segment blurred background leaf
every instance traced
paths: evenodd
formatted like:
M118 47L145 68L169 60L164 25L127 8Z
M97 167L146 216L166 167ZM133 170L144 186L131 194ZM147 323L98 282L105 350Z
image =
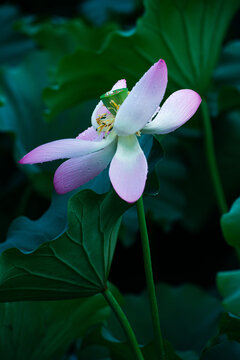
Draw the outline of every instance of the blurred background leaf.
M213 89L211 93L211 99L210 106L213 116L224 113L228 111L235 110L240 108L240 100L239 96L240 86L240 70L239 66L240 52L240 40L232 40L227 43L222 49L220 61L218 65L214 71L213 78Z
M124 0L120 2L117 2L109 0L103 0L100 2L97 0L87 0L89 1L84 1L79 4L79 9L85 18L89 20L93 24L99 26L105 23L110 20L121 21L122 17L126 22L126 17L138 9L141 5L141 0Z
M220 334L227 334L228 339L232 341L236 341L240 343L240 317L232 314L232 313L228 312L230 313L224 313L221 318L221 320L219 326L220 330Z
M240 346L237 342L231 341L226 341L213 347L203 355L200 359L201 360L216 360L214 359L222 360L229 359L233 360L237 360L239 358L240 354Z
M102 323L109 313L109 309L104 299L100 294L90 298L74 300L44 302L44 301L9 303L4 303L0 304L0 354L4 360L9 360L14 358L20 360L27 359L36 360L40 358L44 360L59 359L66 351L73 341L82 336L94 325Z
M35 45L33 41L29 38L18 32L14 29L15 22L20 18L20 14L17 8L13 6L4 5L0 7L0 20L1 24L0 43L1 52L0 57L0 66L10 66L17 65L25 57L27 53L34 49Z
M228 213L224 214L221 218L221 225L224 237L228 244L239 249L240 249L240 198L238 198L233 204L231 208Z
M219 272L217 275L217 283L218 289L220 293L223 298L223 305L226 310L237 316L240 316L240 288L239 284L240 278L240 270L235 270L233 271Z
M206 344L210 337L217 334L217 327L218 321L222 308L219 300L200 289L192 285L183 285L175 288L165 284L161 284L157 286L157 296L160 314L160 320L164 338L168 339L177 351L192 351L199 354ZM138 340L140 344L145 345L149 343L153 340L153 336L148 298L145 292L139 296L129 295L126 296L123 308L136 334ZM106 335L109 339L108 331L115 341L124 341L125 337L114 316L112 314L108 320L108 325Z

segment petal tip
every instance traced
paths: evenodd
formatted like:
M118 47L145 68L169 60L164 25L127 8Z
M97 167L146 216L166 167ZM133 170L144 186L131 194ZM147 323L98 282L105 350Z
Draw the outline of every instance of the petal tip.
M197 93L199 102L199 106L201 104L202 100L201 96Z
M27 154L21 158L18 162L20 164L32 164L34 163L30 160L28 155L30 154Z
M127 84L126 79L121 79L117 81L114 85L111 90L115 90L123 88L126 88L127 86Z
M202 101L202 98L201 97L196 91L192 90L188 90L195 96L196 104L196 111L200 105Z
M164 59L158 59L160 60L156 63L161 64L166 66L166 63Z
M163 68L167 70L167 66L165 60L161 59L159 59L157 63L155 64L161 68Z
M117 188L112 182L112 185L115 191L120 198L126 202L130 204L132 204L139 200L140 197L142 196L144 189L142 191L140 195L138 192L138 195L122 194L120 190L119 192ZM111 181L111 177L110 175L110 179Z
M165 60L161 59L159 59L154 65L156 66L154 66L156 70L157 71L158 71L165 80L163 81L167 83L168 79L168 73L167 66Z
M130 204L132 204L138 201L142 195L141 193L141 195L133 199L126 199L128 198L122 200L124 200L124 201Z

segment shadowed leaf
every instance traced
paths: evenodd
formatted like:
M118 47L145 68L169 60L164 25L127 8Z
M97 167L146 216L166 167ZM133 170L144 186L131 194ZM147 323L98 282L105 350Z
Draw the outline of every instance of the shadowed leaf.
M5 250L0 257L0 301L35 300L44 300L69 299L93 295L100 292L105 288L113 256L122 215L129 205L120 199L113 191L105 195L98 195L90 191L86 190L77 194L70 199L68 209L68 230L56 240L46 242L33 252L26 254L15 248Z

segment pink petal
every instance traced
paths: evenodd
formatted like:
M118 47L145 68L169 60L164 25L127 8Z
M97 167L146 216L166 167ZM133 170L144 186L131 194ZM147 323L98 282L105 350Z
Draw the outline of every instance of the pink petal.
M99 126L99 125L96 120L98 116L105 113L110 114L110 111L104 106L102 101L100 101L95 108L92 114L91 121L92 125L96 130Z
M57 193L62 194L69 192L73 190L86 183L95 177L105 169L111 160L116 150L116 142L114 142L108 146L100 151L83 156L67 160L57 168L54 177L54 186Z
M98 124L96 121L96 118L100 115L105 113L110 114L110 111L104 106L102 101L100 101L97 105L92 114L91 120L92 126L96 129L97 129L99 125ZM126 80L124 79L120 79L122 80L117 81L114 85L111 90L115 90L123 88L126 88Z
M59 140L44 144L34 149L24 156L18 163L25 164L29 164L40 163L60 159L76 157L82 156L90 153L98 151L102 149L111 143L114 139L114 135L112 134L107 137L107 138L100 141L93 141L77 139L65 139Z
M101 141L103 139L104 133L98 134L98 133L94 127L90 127L81 133L75 138L77 139L93 141Z
M114 90L126 88L127 84L126 86L126 80L124 79L120 79L122 80L117 81L117 83L113 86L111 90L113 91Z
M194 115L198 108L202 100L198 93L192 90L187 89L183 89L175 92L171 95L168 98L164 103L159 112L157 116L148 124L142 129L142 133L148 133L163 134L171 132L175 130L182 125L187 121Z
M110 166L109 173L110 179L113 186L118 195L124 200L130 203L137 201L143 193L146 181L147 173L147 162L144 154L141 148L135 135L121 137L121 135L118 139L117 151L113 158Z
M160 60L152 66L135 85L128 96L123 103L117 113L114 125L114 129L118 135L128 135L133 134L143 128L152 117L160 103L164 95L167 83L167 68L164 60Z

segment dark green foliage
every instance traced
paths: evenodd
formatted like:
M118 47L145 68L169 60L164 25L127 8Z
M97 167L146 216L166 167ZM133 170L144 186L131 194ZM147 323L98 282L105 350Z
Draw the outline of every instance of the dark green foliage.
M219 300L213 297L208 295L203 291L196 287L191 285L186 285L174 288L167 285L157 285L157 293L160 315L160 319L164 337L173 343L175 350L184 351L190 350L199 353L204 347L209 339L217 333L217 325L219 316L222 310L221 305ZM123 308L129 319L135 331L140 344L145 345L149 343L153 340L153 336L150 313L149 303L147 293L144 293L140 296L126 296ZM108 329L111 335L120 340L126 339L119 326L115 317L111 316L108 322ZM184 327L184 333L182 330Z
M238 198L233 204L229 212L223 215L221 219L221 225L223 233L224 236L229 245L240 249L240 199Z
M115 193L111 192L106 195L98 195L89 191L83 191L71 198L68 207L68 227L65 233L55 240L46 242L37 249L29 253L24 252L16 248L11 248L3 252L0 259L0 301L37 300L47 300L68 299L93 295L104 290L110 269L115 247L122 214L126 209L128 205L117 197Z
M0 304L0 351L1 357L5 360L10 360L14 358L19 360L28 359L36 360L40 358L44 360L50 360L57 359L64 354L72 341L84 335L91 326L101 323L107 316L109 312L104 299L100 294L90 298L74 300L43 302L30 302L4 303Z

